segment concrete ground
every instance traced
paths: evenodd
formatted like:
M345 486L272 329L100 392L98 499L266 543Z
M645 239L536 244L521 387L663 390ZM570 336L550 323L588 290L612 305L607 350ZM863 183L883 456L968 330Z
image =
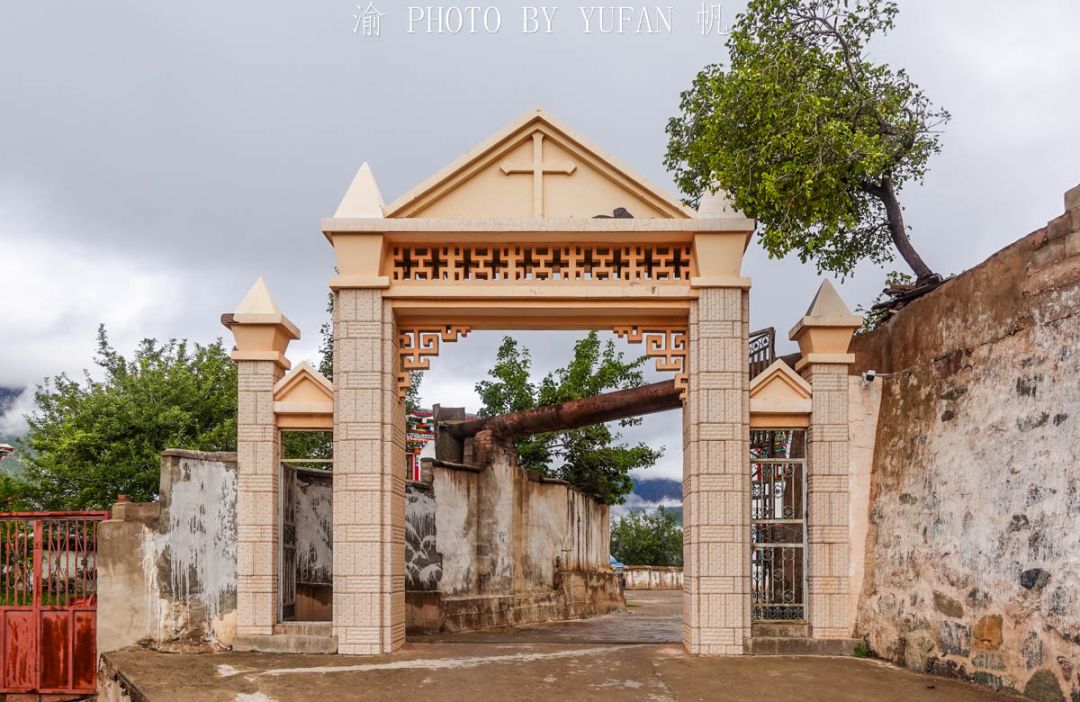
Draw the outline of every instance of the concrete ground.
M753 700L859 701L1006 700L1011 697L963 683L915 674L877 661L848 658L755 656L704 658L688 656L679 641L680 592L630 592L627 611L588 621L551 624L508 630L414 639L394 655L374 657L241 653L179 655L130 650L106 654L106 664L128 684L135 700L182 702L327 702L339 700L431 700L441 702L494 702L500 700L714 700L719 702Z

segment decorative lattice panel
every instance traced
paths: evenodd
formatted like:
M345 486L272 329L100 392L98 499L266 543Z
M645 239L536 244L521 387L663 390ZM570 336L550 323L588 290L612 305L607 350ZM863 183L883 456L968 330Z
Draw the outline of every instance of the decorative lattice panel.
M393 247L392 280L460 281L471 280L545 281L631 281L642 280L659 281L688 280L691 275L691 245L478 245L401 245Z
M442 325L405 328L399 329L399 343L398 350L400 361L397 383L398 396L404 398L411 384L411 372L421 371L430 369L430 358L438 355L441 342L455 342L461 336L467 335L470 330L468 327L459 325Z
M682 390L684 397L688 384L688 374L686 369L687 347L687 332L685 328L656 328L629 326L614 328L615 334L631 343L644 343L647 357L656 359L656 367L658 371L675 371L675 385Z

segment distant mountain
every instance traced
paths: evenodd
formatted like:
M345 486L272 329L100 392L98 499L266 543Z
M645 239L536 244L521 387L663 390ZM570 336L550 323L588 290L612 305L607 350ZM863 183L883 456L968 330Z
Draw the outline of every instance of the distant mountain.
M682 481L663 478L649 478L647 479L633 479L634 485L633 494L637 495L643 502L656 503L666 500L682 501Z
M19 436L15 427L24 426L19 422L14 421L14 417L7 416L13 411L17 399L27 388L0 387L0 443L13 444ZM13 454L0 461L0 472L15 474L22 472L22 465Z
M682 525L682 482L678 480L659 478L635 479L633 491L628 495L623 503L612 507L612 516L617 519L623 517L632 512L652 512L662 505L667 511L676 515L679 524Z
M25 388L16 388L0 386L0 417L2 417L14 404L17 399L25 390Z

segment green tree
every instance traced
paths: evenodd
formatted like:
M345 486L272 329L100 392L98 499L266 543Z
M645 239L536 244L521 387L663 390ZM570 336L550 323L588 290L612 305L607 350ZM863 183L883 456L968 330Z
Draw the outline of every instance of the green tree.
M898 9L891 0L751 0L746 10L739 14L727 43L731 66L708 65L681 96L681 114L671 119L667 129L670 138L665 163L692 204L704 194L722 188L732 195L736 207L763 225L758 238L771 257L782 257L794 250L803 262L813 260L820 270L846 275L865 257L878 263L892 259L894 246L915 273L920 283L938 279L911 245L897 193L906 182L922 180L929 158L940 150L938 128L950 118L946 111L935 107L904 70L872 62L866 57L870 37L892 30Z
M236 367L220 339L209 345L191 344L184 340L143 340L130 360L115 351L102 324L98 331L96 362L104 378L94 379L88 371L81 382L62 374L46 380L35 391L37 410L27 416L29 429L18 445L25 472L16 478L20 483L22 503L45 509L106 508L122 493L137 501L153 500L159 488L159 451L174 447L210 451L236 450ZM10 492L13 486L3 485L3 492Z
M647 360L644 356L628 361L616 350L613 342L602 343L595 331L575 343L573 360L566 366L549 374L537 385L530 381L531 355L511 337L505 337L498 351L495 366L488 372L491 379L477 383L476 390L482 401L481 416L486 417L593 396L604 392L638 386L643 383L642 367ZM604 423L585 427L524 437L516 441L519 466L570 482L579 489L608 504L620 503L633 487L630 472L654 465L664 451L641 443L632 446L622 442L622 437ZM640 419L627 419L619 423L624 427L640 424Z
M633 512L618 520L613 520L611 531L611 553L618 560L627 565L681 566L683 562L683 533L677 522L675 515L667 511L661 506L654 512Z

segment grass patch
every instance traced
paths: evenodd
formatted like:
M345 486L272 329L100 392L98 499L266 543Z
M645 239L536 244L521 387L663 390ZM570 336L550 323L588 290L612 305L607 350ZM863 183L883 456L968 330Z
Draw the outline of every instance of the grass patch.
M869 658L873 656L873 652L869 645L865 640L861 640L855 645L852 655L857 658Z

